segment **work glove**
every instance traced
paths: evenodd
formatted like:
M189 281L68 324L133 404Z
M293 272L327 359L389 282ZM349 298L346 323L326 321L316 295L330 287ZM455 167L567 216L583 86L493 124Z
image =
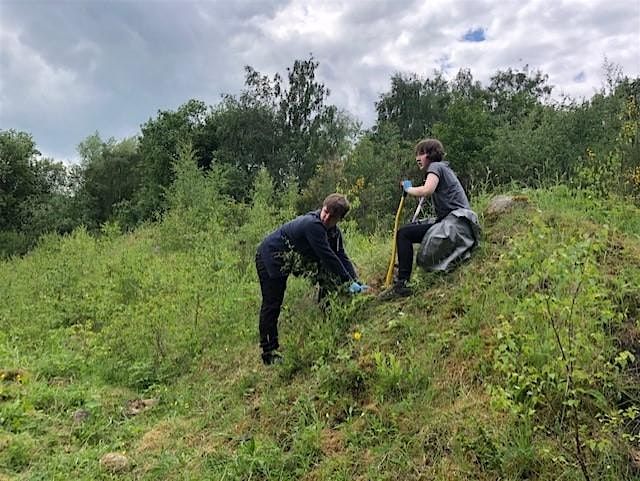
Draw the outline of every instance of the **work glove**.
M403 180L401 184L402 184L402 187L405 193L407 193L408 189L412 187L412 183L411 180Z
M356 281L351 284L348 289L351 294L353 294L362 293L367 291L369 287L365 284L362 284Z

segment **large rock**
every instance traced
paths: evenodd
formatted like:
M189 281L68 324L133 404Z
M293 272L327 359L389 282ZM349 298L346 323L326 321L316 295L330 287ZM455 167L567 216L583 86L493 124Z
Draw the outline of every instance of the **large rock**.
M113 473L117 473L125 471L129 469L130 465L129 459L121 453L112 452L104 455L100 460L100 466L107 471Z
M73 413L72 418L75 423L80 424L81 424L87 420L90 416L90 412L84 409L78 409Z
M492 199L486 209L485 214L488 217L496 217L510 210L518 205L525 205L529 203L528 197L521 195L498 195Z
M158 403L157 399L136 399L127 401L124 411L125 415L130 416L134 416L139 414L150 409Z

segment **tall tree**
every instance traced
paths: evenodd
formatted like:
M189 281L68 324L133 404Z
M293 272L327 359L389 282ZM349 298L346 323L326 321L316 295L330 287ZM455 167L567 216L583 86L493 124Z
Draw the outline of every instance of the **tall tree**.
M487 161L486 149L494 134L494 123L486 103L486 93L479 82L474 80L470 71L466 69L461 69L452 83L452 99L448 107L445 120L434 125L434 135L443 142L447 155L446 160L450 161L465 188L470 189L475 184L487 178L490 171L490 167Z
M31 135L25 132L18 132L14 130L0 130L0 230L10 230L19 228L24 220L21 215L21 205L29 196L33 195L37 188L36 181L36 175L34 167L36 156L40 154Z
M208 113L208 107L201 101L192 99L175 110L159 111L156 119L151 119L142 125L139 148L140 158L139 177L141 181L141 185L136 194L132 209L131 215L140 220L148 219L155 213L163 210L166 206L164 200L164 190L169 187L174 177L172 166L173 162L178 158L178 147L181 143L192 142L204 124ZM196 152L196 158L200 165L202 152Z
M0 131L0 256L4 256L24 253L33 246L42 234L50 232L68 232L77 225L70 204L69 173L64 165L51 159L41 157L30 134L13 130Z
M381 95L380 100L376 102L377 120L378 125L384 122L389 122L395 125L403 139L413 142L431 134L432 127L435 123L444 119L450 99L449 87L447 81L443 78L441 73L436 72L435 77L422 80L415 74L407 74L395 73L391 79L391 88L389 92Z
M63 163L47 158L37 158L33 164L33 169L35 177L35 188L33 194L23 203L24 220L21 229L27 236L30 243L34 242L43 234L52 232L63 233L71 232L80 222L73 205L72 198L73 193L70 187L70 176L69 171Z
M306 60L295 60L292 68L287 68L288 86L282 92L279 105L279 116L283 130L284 150L290 172L303 186L313 174L319 159L319 153L312 150L313 139L318 133L322 125L332 119L331 114L323 102L330 93L329 89L315 79L315 73L319 63L311 56Z
M246 67L246 88L241 99L242 104L273 112L275 116L273 152L265 165L277 184L285 179L293 179L303 187L313 175L318 164L324 159L342 155L348 148L358 126L348 115L331 105L325 104L330 92L324 84L316 80L316 73L319 63L311 56L305 60L295 60L293 66L287 69L286 79L276 73L272 79L260 74L251 67Z
M203 162L201 166L207 168L217 165L227 169L230 192L237 200L246 200L252 189L246 188L252 184L259 170L264 166L268 166L271 172L279 172L282 165L278 158L279 143L277 123L275 113L267 106L243 95L238 99L232 96L225 96L223 100L208 116L203 127L195 137L194 146L197 151L203 153Z
M549 98L554 88L548 84L548 76L538 71L530 72L526 64L521 71L509 68L498 72L491 77L488 89L490 107L493 113L502 116L507 116L512 120L516 120L529 113L538 105Z
M138 147L138 140L134 138L125 139L119 142L112 138L106 141L102 140L97 132L81 142L78 147L78 151L81 157L80 182L76 194L76 202L80 204L79 209L84 223L91 228L96 228L106 221L114 217L119 204L130 201L139 185L139 181L137 176L139 160Z

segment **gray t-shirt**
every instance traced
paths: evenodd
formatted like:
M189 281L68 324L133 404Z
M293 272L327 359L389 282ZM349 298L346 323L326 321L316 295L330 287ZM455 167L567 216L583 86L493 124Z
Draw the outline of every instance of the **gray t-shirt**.
M428 165L427 174L432 173L438 176L439 182L435 191L431 196L437 219L440 220L447 216L450 212L459 208L471 209L468 199L460 182L455 174L448 164L448 162L433 162Z

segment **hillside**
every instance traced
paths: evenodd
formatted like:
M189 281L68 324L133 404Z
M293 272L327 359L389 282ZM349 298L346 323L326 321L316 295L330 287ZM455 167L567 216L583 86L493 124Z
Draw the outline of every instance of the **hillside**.
M523 192L519 207L495 219L481 215L484 239L471 261L446 276L415 272L413 297L381 304L372 296L334 298L326 316L318 307L307 279L290 279L280 326L285 364L266 368L260 363L257 338L258 285L253 264L254 244L280 220L258 202L243 217L239 208L217 204L207 209L186 208L172 213L160 224L142 227L125 236L113 225L106 226L98 240L79 229L67 237L48 236L27 256L0 263L0 479L35 480L101 479L232 480L632 480L640 477L640 210L617 199L600 199L561 188ZM378 290L388 262L390 238L360 235L351 222L344 226L347 247L364 280ZM129 464L113 474L100 458L113 451L125 455ZM475 199L474 210L484 214L488 198ZM225 223L231 212L244 222Z

